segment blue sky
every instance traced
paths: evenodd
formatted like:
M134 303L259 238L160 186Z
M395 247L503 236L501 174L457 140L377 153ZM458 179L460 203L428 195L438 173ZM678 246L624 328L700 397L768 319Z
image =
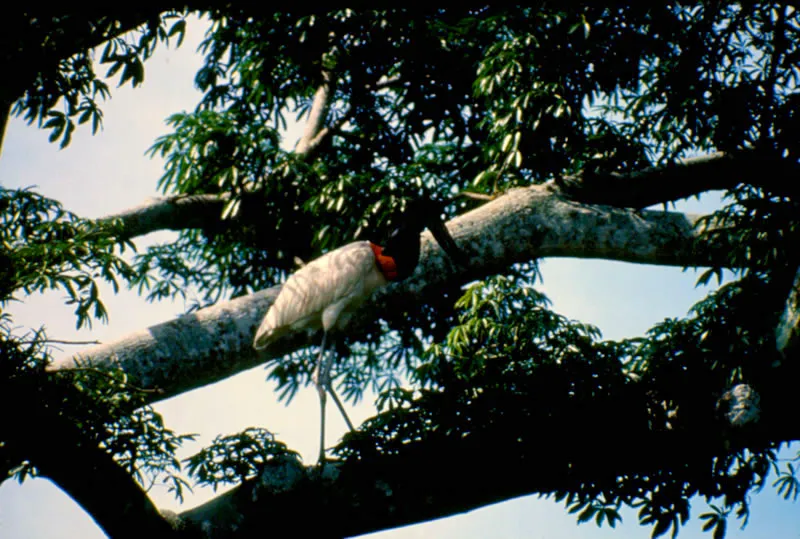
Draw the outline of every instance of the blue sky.
M80 128L65 151L47 142L47 133L15 119L10 123L0 161L0 185L11 188L36 185L39 192L61 201L67 209L86 217L98 217L129 208L158 195L155 187L164 162L143 155L156 138L168 131L164 119L174 112L193 109L200 95L193 87L194 75L202 60L194 51L202 36L199 25L190 24L185 44L179 49L161 49L147 64L143 87L115 89L111 101L104 105L104 130L93 138L87 128ZM695 288L696 271L613 262L549 259L541 263L544 279L541 289L552 299L554 309L569 317L597 325L608 339L636 336L666 317L681 316L709 290ZM253 425L266 427L314 463L318 440L318 400L312 388L301 391L288 407L277 402L262 366L213 385L156 404L170 428L183 433L201 433L198 442L185 447L182 456L190 455L219 434L236 432ZM508 537L602 539L646 539L651 529L638 526L634 512L623 512L624 523L615 530L587 524L578 526L561 504L526 496L463 515L372 535L381 538L457 537L461 538ZM131 332L168 320L185 311L183 302L147 303L130 291L115 296L106 288L104 292L110 315L109 325L96 324L92 330L75 331L75 318L59 293L37 295L9 308L17 324L28 328L44 324L52 338L112 341ZM31 480L22 485L8 481L0 485L0 537L19 539L68 538L100 538L105 536L79 507L47 480ZM751 523L741 532L735 524L729 531L728 538L787 538L800 536L800 513L798 506L779 498L769 489L753 497ZM716 194L677 205L679 210L700 213L713 209L720 199ZM171 494L156 488L149 493L159 507L180 510ZM328 440L332 442L346 430L338 413L329 413ZM352 420L357 423L373 414L369 398L357 407L348 406ZM700 531L700 522L695 518L681 533L682 539L711 538ZM202 503L215 494L204 488L189 496L186 507ZM137 241L138 247L169 240L173 233L161 232ZM694 517L706 510L701 500L691 508ZM299 134L296 129L286 135L290 146ZM79 351L65 346L58 355ZM53 451L58 451L58 440L53 440Z

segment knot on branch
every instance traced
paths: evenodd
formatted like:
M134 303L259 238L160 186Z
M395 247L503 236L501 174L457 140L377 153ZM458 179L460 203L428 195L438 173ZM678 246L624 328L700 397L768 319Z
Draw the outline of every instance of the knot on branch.
M178 514L173 511L165 509L159 509L159 512L164 520L168 523L173 530L177 531L186 530L186 524L182 518Z
M264 465L259 478L260 487L271 494L278 494L294 490L297 485L306 478L306 470L295 456L288 455L279 455L271 459ZM257 490L253 490L253 495L255 499Z
M718 407L723 413L732 426L739 427L759 420L760 416L760 397L756 391L750 386L746 384L738 384L731 389L725 392L718 402Z

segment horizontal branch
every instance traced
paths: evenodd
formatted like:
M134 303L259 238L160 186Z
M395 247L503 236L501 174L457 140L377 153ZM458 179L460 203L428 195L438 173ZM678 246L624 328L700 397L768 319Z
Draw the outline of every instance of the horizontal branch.
M719 152L708 156L688 159L677 164L664 167L656 167L630 173L599 174L590 171L556 180L549 185L566 197L585 204L606 205L639 209L659 203L664 203L699 194L710 190L732 188L741 183L761 186L787 196L797 196L796 182L786 181L787 177L798 172L795 166L782 160L768 159L753 152L741 152L734 155ZM222 210L230 196L224 195L203 194L199 195L180 195L158 199L121 213L104 217L101 221L119 219L123 228L122 237L128 239L160 230L196 229L213 226L221 220ZM347 115L330 127L321 127L319 111L313 123L309 119L309 125L296 153L302 157L304 152L312 153L319 148L323 138L335 133ZM315 107L323 109L330 92L324 83L315 98Z
M361 309L349 328L355 333L369 321L386 314L404 303L422 304L439 294L442 288L506 271L511 265L543 257L600 258L646 264L681 266L704 266L712 263L712 255L697 246L698 233L692 228L697 218L678 213L651 211L636 212L610 207L582 205L565 199L544 185L513 190L495 200L450 221L447 228L470 259L466 268L455 268L427 232L423 236L421 262L412 278L383 289ZM159 392L152 400L170 397L217 381L310 344L316 336L303 334L292 335L259 354L252 348L253 335L280 288L274 287L251 295L224 302L132 334L116 342L91 348L72 358L60 359L52 369L69 369L78 360L100 368L123 367L132 385Z
M117 221L121 226L120 239L129 239L160 230L201 229L215 226L222 218L224 205L232 198L227 194L199 194L197 195L179 195L157 199L126 211L101 218L99 222ZM330 128L324 127L333 93L333 77L329 71L323 71L322 76L323 80L315 94L306 128L295 149L295 156L300 159L307 159L313 156L323 142L339 124Z
M224 205L229 199L227 195L203 194L201 195L182 195L160 198L122 212L99 219L100 223L116 221L121 225L121 232L118 236L122 239L129 239L162 230L176 230L205 228L219 222Z
M780 196L797 197L800 193L800 189L794 180L800 173L800 167L790 161L752 150L745 150L734 153L717 152L709 155L682 160L674 164L625 173L603 173L588 169L576 175L557 179L554 183L569 197L581 202L639 209L688 197L712 190L732 189L741 183L760 187Z
M462 513L523 495L573 491L592 484L618 488L620 477L629 482L635 476L657 475L665 469L692 477L699 495L722 496L717 483L711 479L713 458L742 447L763 447L800 437L800 428L779 414L753 425L733 428L724 419L711 417L701 425L675 430L654 430L648 426L642 400L635 397L636 387L631 387L622 400L588 400L572 415L561 410L543 410L520 426L518 435L471 432L467 435L435 436L401 445L396 454L327 465L323 474L290 458L278 458L264 465L261 475L179 516L181 523L201 538L262 536L264 528L277 535L294 532L302 515L313 514L315 518L303 520L305 533L325 537L349 537ZM580 424L580 428L564 429L565 424ZM789 396L781 404L792 401Z

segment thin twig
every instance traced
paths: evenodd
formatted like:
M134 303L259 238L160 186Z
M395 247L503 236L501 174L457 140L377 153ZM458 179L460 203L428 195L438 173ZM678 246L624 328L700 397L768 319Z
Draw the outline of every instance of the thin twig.
M43 339L41 340L19 341L22 344L52 343L56 344L73 345L97 345L102 344L101 341L96 340L86 341L64 340L56 339Z
M478 200L488 201L495 200L496 196L466 191L462 191L454 196L459 197L468 198Z
M373 84L369 84L365 85L365 89L377 91L403 82L402 78L399 74L395 76Z

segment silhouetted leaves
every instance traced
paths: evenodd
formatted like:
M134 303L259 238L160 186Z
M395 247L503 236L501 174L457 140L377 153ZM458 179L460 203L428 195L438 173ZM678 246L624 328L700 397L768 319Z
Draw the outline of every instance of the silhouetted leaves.
M197 480L197 484L210 485L215 491L219 485L239 483L255 476L264 464L277 456L292 456L297 457L297 453L287 449L284 443L275 440L274 435L265 429L252 427L236 434L216 437L211 445L185 460L190 474Z

